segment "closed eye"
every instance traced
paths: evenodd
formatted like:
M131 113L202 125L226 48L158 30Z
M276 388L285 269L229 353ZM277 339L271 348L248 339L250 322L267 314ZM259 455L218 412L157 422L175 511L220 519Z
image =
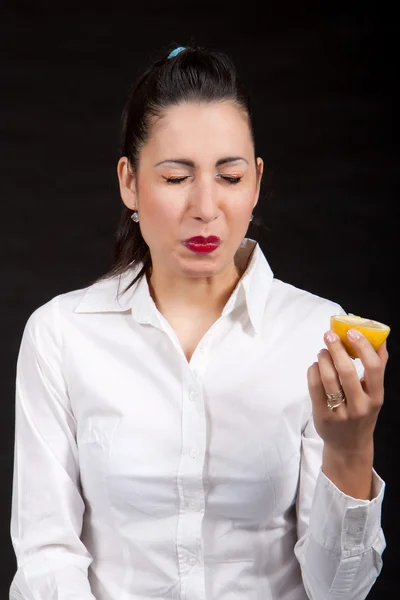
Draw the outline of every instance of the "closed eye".
M240 182L242 178L243 177L226 176L222 176L221 174L221 178L227 181L231 184L236 184Z
M174 177L170 178L164 177L164 178L168 184L178 184L182 182L188 178L190 176L185 176L181 177ZM229 183L233 185L239 183L243 177L225 176L221 175L220 177Z
M170 178L164 177L164 178L168 184L178 184L188 178L188 176L184 176L182 177L178 177Z

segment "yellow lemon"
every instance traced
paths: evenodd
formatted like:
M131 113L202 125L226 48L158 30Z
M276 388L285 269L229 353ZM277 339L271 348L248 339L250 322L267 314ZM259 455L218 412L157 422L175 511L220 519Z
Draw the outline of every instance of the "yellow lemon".
M367 338L376 351L383 343L389 335L390 329L387 325L379 322L358 316L349 313L348 315L333 315L330 319L330 328L339 336L349 355L353 358L358 358L358 354L348 340L346 333L351 328L358 330Z

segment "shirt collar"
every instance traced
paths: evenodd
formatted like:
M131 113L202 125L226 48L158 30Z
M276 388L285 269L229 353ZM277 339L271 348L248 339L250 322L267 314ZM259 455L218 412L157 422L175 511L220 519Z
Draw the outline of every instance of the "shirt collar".
M260 332L266 304L272 284L274 275L258 243L251 239L245 238L242 243L236 254L235 261L239 267L246 268L233 293L225 306L222 315L227 314L239 306L244 305L247 310L250 321L256 333Z
M119 276L115 276L95 282L90 286L82 290L82 294L74 308L74 313L118 312L130 311L132 300L138 286L138 281L127 290L126 289L139 271L141 266L129 269Z
M132 311L132 316L137 322L154 324L159 321L155 304L150 294L146 277L142 278L127 290L126 288L140 270L140 266L129 269L121 275L99 281L85 289L74 309L74 313L119 312ZM266 259L257 242L245 237L235 256L235 261L237 265L245 270L233 293L224 308L222 315L227 315L242 304L246 308L253 328L258 333L261 327L265 306L273 280L273 273Z

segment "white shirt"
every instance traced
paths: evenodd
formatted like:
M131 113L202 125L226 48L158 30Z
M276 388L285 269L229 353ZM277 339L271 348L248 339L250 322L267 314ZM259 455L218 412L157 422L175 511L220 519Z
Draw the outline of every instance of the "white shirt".
M321 471L323 442L314 429L306 373L323 344L323 333L329 329L329 316L344 311L339 305L276 279L258 245L246 239L236 258L248 267L216 323L207 331L188 363L173 330L152 301L145 277L117 299L134 276L134 272L55 297L31 314L23 335L17 369L15 452L11 537L19 566L9 591L11 600L291 600L364 599L381 569L385 541L380 522L385 483L373 471L373 500L357 500L342 493Z

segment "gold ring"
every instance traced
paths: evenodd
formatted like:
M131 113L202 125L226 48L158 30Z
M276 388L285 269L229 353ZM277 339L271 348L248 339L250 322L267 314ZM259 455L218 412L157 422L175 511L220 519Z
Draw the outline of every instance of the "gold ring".
M331 394L326 394L327 400L327 404L328 408L332 411L346 401L345 395L343 389L341 388L338 392ZM332 402L336 402L339 401L338 403L334 404L332 404Z

